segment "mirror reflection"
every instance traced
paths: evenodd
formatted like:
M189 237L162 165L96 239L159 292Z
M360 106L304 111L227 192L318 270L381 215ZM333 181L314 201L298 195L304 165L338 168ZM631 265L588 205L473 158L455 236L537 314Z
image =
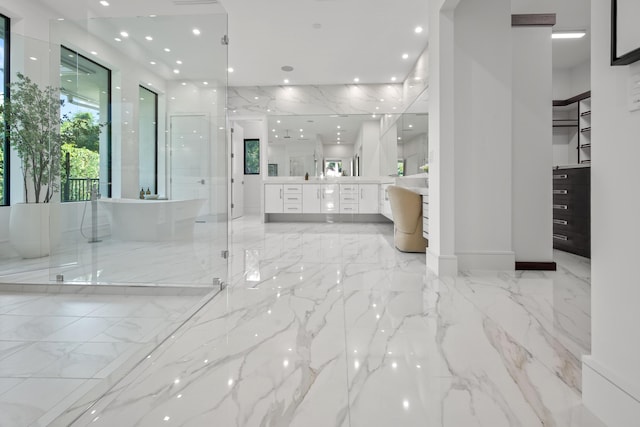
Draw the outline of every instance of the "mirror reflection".
M424 171L420 168L428 162L428 125L427 98L426 91L416 99L405 114L370 115L372 114L282 116L272 115L268 117L268 176L312 176L319 177L354 176L415 175Z

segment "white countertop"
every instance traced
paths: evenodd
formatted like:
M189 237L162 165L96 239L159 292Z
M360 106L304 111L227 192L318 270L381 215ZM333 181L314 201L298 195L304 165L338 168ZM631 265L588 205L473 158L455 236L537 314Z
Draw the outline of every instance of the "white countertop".
M327 177L323 178L315 177L309 177L309 180L305 180L304 177L270 177L263 180L263 184L371 184L394 183L395 179L394 177L350 177Z
M554 170L559 169L563 169L582 168L586 168L590 167L590 163L587 163L583 164L578 164L562 165L554 166L552 169Z

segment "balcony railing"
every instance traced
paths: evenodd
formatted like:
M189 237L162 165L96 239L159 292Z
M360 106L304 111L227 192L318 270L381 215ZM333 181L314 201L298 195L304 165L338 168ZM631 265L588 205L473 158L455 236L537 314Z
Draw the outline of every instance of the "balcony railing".
M67 178L63 181L62 202L87 201L91 201L91 190L98 188L99 178Z

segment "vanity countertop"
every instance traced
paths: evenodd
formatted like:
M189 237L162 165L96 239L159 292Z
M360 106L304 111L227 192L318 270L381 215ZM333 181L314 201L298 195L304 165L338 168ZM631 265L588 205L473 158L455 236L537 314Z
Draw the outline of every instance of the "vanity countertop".
M553 170L560 169L564 169L583 168L588 168L591 166L590 163L587 163L583 164L579 164L561 165L555 166L552 168Z
M327 177L323 178L315 177L309 177L309 180L305 180L304 177L271 177L263 180L263 184L376 184L393 183L395 179L394 177L351 177L348 176L344 177Z

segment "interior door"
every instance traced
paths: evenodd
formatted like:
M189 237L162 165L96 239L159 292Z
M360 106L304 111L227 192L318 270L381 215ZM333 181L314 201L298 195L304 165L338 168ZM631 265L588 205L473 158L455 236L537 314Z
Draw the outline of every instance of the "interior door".
M244 129L235 122L231 130L232 140L232 185L231 196L232 202L231 208L233 220L242 216L243 216L244 200Z
M171 116L170 121L171 146L170 157L170 178L171 198L175 200L202 199L210 200L211 183L210 178L210 154L209 121L206 115L188 115ZM200 214L205 215L210 212L210 205L205 202Z

